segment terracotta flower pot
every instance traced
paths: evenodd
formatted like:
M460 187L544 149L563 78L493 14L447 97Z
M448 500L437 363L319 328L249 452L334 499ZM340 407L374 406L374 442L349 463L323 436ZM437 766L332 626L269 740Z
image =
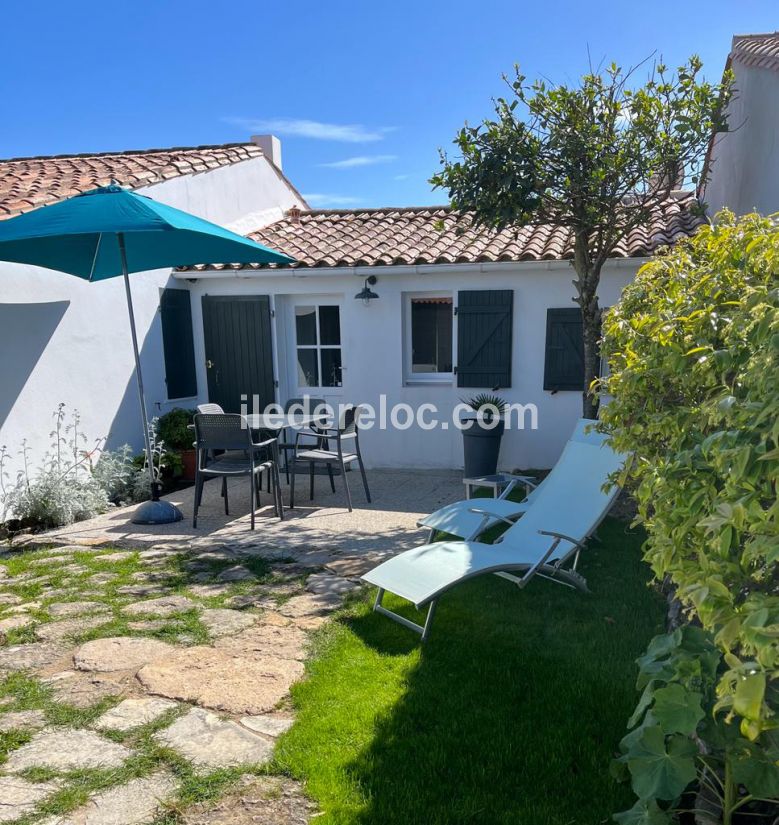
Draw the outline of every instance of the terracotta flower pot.
M182 460L183 468L181 478L184 481L194 481L196 468L196 452L193 448L186 450L181 450L180 455Z

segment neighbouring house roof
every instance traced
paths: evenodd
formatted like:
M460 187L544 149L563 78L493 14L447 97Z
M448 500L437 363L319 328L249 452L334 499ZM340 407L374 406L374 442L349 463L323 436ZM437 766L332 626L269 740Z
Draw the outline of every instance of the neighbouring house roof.
M0 219L11 217L34 208L49 204L115 180L122 185L135 189L180 176L203 172L262 156L262 149L254 143L231 144L86 154L30 157L0 160Z
M729 64L734 61L746 65L761 68L779 70L779 32L761 34L737 35L733 36L731 52L728 59Z
M291 211L284 218L248 236L253 240L294 257L298 262L290 266L297 268L443 264L524 261L547 261L573 258L572 239L569 228L558 226L541 226L497 231L473 226L469 218L457 214L446 206L371 209ZM614 258L647 257L658 248L690 235L705 221L695 208L698 203L692 192L677 192L660 206L647 224L635 229L617 248ZM273 267L258 265L203 265L186 268L191 271L235 269L265 269Z

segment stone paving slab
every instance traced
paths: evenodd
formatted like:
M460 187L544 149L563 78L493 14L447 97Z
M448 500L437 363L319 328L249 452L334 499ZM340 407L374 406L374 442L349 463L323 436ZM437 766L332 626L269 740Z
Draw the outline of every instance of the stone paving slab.
M153 697L144 697L135 699L127 699L107 711L95 721L94 727L100 730L109 730L126 731L153 722L166 713L179 706L175 701Z
M220 608L203 610L200 619L212 638L218 638L223 636L235 634L252 626L258 619L258 615L231 609Z
M88 708L110 696L123 696L132 690L132 673L93 673L69 670L52 673L41 681L51 686L55 700L80 708Z
M271 759L273 748L272 744L234 722L222 720L217 715L199 708L193 708L190 712L167 728L154 735L157 741L172 748L194 764L202 768L214 769L244 764L264 764Z
M126 784L114 787L95 795L82 807L64 817L51 817L43 825L145 825L153 822L157 814L161 812L164 802L171 798L175 791L177 784L175 778L167 772L159 772L149 776L132 780Z
M19 777L5 776L0 776L0 822L9 822L32 813L37 805L59 788L58 783L50 782L32 783Z
M322 595L330 595L343 596L359 588L359 584L346 578L328 573L318 573L310 575L306 581L305 589L313 594Z
M110 562L112 563L124 561L132 557L134 553L130 551L116 551L118 552L106 553L100 553L95 555L95 560L102 562Z
M127 670L137 670L147 663L174 652L176 648L169 644L155 639L136 637L109 637L88 642L79 647L73 655L74 664L77 670L104 672Z
M26 744L11 752L2 768L8 773L18 773L32 767L40 767L62 772L81 769L113 768L120 767L132 752L124 746L110 741L91 731L62 728L43 729Z
M195 584L189 585L187 589L194 595L201 598L219 597L233 592L233 587L228 583L216 584L218 583L211 583L209 584Z
M298 660L302 661L305 657L308 637L305 632L288 620L278 616L272 617L267 614L263 617L263 622L240 633L219 639L215 643L215 647L250 657L261 657Z
M291 717L279 715L261 715L259 716L248 716L242 717L239 721L241 725L256 733L260 733L273 738L277 737L291 728L295 720Z
M239 564L228 568L220 572L216 578L222 582L236 582L251 581L256 579L255 574L245 566Z
M331 593L325 594L311 594L307 593L290 599L278 608L278 612L282 615L293 619L322 616L340 607L343 599L340 595Z
M70 602L55 603L48 605L46 609L51 616L59 618L64 618L98 612L109 612L110 608L105 604L101 602L89 601L74 601Z
M351 579L357 579L365 573L372 569L384 561L392 554L389 553L369 552L359 555L350 555L332 558L326 562L326 569L339 576Z
M197 646L179 650L142 668L136 677L149 693L183 701L193 702L207 708L238 714L262 714L274 708L287 694L291 684L301 678L304 672L303 664L299 661L271 656L244 656L211 647Z
M136 616L152 615L159 616L168 616L175 613L188 611L200 607L198 602L181 595L169 595L128 604L121 611L127 615Z
M97 616L86 616L41 624L35 628L35 636L42 641L60 643L72 636L78 635L107 623L111 620L110 616L101 615Z
M49 666L65 655L66 649L56 643L32 643L7 647L0 647L0 674L4 671L37 670Z
M39 729L45 727L45 717L42 711L38 710L27 710L0 714L0 732L7 732L13 730L22 730Z

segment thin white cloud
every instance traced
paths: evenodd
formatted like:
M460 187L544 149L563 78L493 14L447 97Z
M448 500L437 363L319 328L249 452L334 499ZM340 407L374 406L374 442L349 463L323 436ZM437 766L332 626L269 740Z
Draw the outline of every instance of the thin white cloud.
M271 133L276 135L302 137L319 140L325 140L349 143L364 143L382 140L386 133L393 130L393 127L370 128L360 124L335 124L305 119L289 119L285 118L257 119L238 117L229 117L222 120L233 125L239 126L246 131L253 133Z
M396 181L400 181L408 179L411 176L408 174L398 174L400 175L396 175L392 178Z
M397 159L397 155L365 155L361 156L356 156L337 161L318 164L320 167L336 169L348 169L368 166L392 162Z
M315 207L346 207L360 204L363 200L357 197L334 194L318 193L303 193L303 197L310 206Z

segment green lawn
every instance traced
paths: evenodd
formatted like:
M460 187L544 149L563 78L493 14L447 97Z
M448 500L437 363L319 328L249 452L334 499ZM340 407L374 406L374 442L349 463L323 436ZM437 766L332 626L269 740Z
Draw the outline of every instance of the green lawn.
M636 701L634 661L653 634L662 631L663 611L660 599L647 588L648 570L640 561L641 534L628 532L622 523L609 519L600 530L602 543L592 542L581 563L593 594L584 595L538 579L521 593L513 584L490 575L460 586L441 600L430 638L422 647L416 635L371 611L368 595L323 629L305 681L292 690L299 718L277 749L276 767L306 781L307 789L325 814L315 820L322 825L454 825L460 823L543 825L597 825L631 804L630 789L613 783L608 768Z

